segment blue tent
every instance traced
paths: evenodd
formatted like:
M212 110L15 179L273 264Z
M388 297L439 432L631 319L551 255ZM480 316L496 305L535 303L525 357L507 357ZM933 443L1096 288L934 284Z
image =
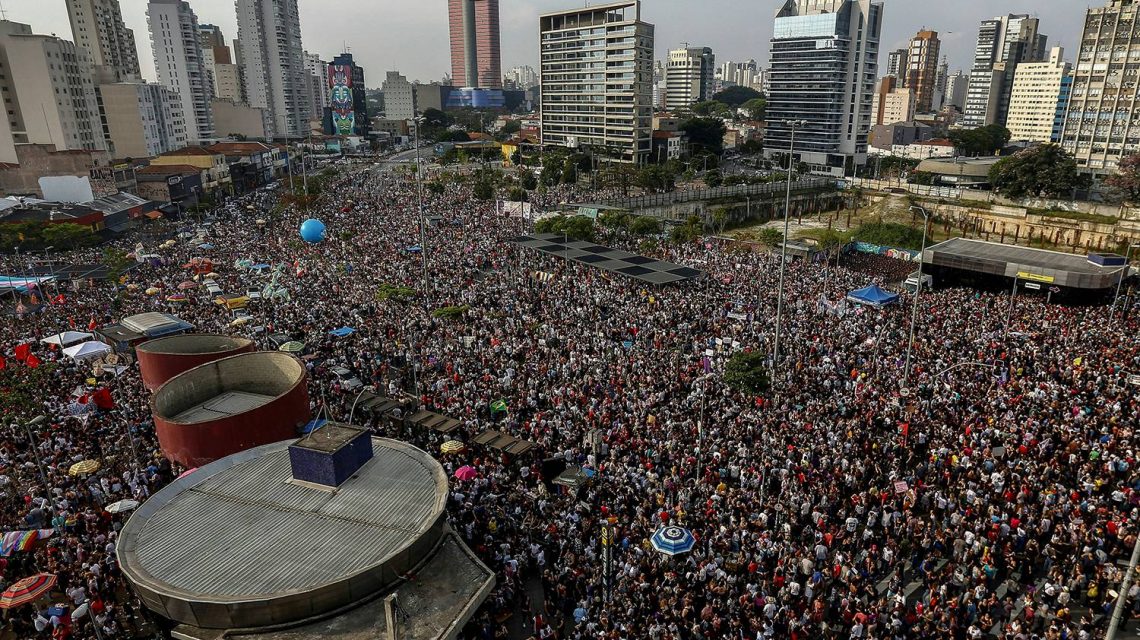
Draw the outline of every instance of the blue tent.
M342 338L350 335L356 331L352 328L348 327L343 327L330 331L329 334L338 337Z
M896 293L892 293L883 289L877 285L873 284L867 287L849 292L846 298L853 302L878 307L885 306L897 302L900 296Z

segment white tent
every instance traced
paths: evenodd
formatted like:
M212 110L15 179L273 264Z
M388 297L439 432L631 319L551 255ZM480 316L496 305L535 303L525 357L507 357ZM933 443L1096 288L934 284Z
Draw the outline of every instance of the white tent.
M65 355L77 361L100 357L112 351L111 346L99 341L89 341L66 348L62 351Z
M45 344L52 344L62 346L69 346L90 340L94 338L94 334L85 332L67 331L62 332L48 336L40 341Z

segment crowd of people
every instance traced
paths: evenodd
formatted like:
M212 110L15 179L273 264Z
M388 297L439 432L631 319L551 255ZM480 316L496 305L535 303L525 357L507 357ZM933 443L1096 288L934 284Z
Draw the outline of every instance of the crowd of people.
M1126 381L1140 370L1136 314L1099 306L1046 305L1044 298L1003 295L954 287L922 293L908 389L900 387L908 347L909 304L879 309L843 303L846 292L875 280L887 285L906 275L909 264L857 256L829 264L794 262L787 267L779 354L767 389L752 395L725 384L725 366L737 352L772 353L780 266L772 253L742 251L710 237L679 245L598 227L598 241L703 269L709 277L662 289L508 243L531 225L473 197L469 183L449 182L441 193L419 188L408 174L355 166L342 169L309 211L277 206L277 193L264 191L221 205L208 225L209 251L190 239L162 249L157 236L131 234L113 243L119 250L160 256L132 267L120 281L83 281L27 294L1 331L8 385L35 380L29 403L7 405L0 450L3 531L39 530L44 539L3 559L3 585L39 572L54 573L66 614L35 605L9 611L7 632L18 638L61 637L132 638L155 627L117 572L113 545L127 514L108 514L103 507L124 498L141 501L184 471L160 455L137 367L100 374L39 342L63 329L94 327L143 311L171 311L201 331L263 336L280 332L306 344L313 411L346 422L356 395L327 371L342 365L384 395L408 394L425 407L461 421L456 438L467 441L489 427L537 443L539 454L514 458L470 444L463 453L440 455L447 471L473 465L479 477L453 483L448 507L451 526L497 575L497 588L464 631L464 638L621 639L1089 639L1103 631L1140 525L1140 476L1136 468L1137 389ZM239 293L268 279L233 266L240 261L271 264L289 297L254 303L246 325L197 290L185 302L169 303L193 257L211 258L222 290ZM668 557L649 544L654 531L669 524L687 528L697 540L692 552ZM589 472L593 480L577 490L551 485L543 460L554 458ZM405 437L438 456L441 435L402 433L381 419L355 416L381 435ZM103 385L110 389L114 408L77 412L75 404ZM325 241L307 245L296 232L308 217L320 218L329 229ZM611 576L605 576L598 536L603 522L615 529ZM570 186L533 194L536 211L578 196ZM51 257L74 263L99 262L102 248ZM0 259L6 273L26 271L27 254ZM72 476L69 467L82 460L99 460L99 471ZM19 345L30 345L39 367L14 356ZM1128 617L1140 613L1135 586L1128 592ZM384 286L412 290L408 295L378 296ZM344 338L328 333L345 325L356 330Z

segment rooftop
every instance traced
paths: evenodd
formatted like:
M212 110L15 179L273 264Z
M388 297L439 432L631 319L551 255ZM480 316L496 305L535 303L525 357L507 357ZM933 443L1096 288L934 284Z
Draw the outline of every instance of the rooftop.
M702 271L678 264L661 261L586 241L568 240L561 234L547 234L517 237L512 242L518 245L545 253L549 255L588 265L624 276L632 277L648 284L671 284L696 278L702 275Z
M954 238L927 248L923 256L924 263L944 267L1004 277L1041 282L1082 289L1100 289L1115 285L1121 273L1121 267L1104 267L1091 263L1086 256L1020 246L962 238Z
M212 156L218 154L202 147L188 146L161 154L161 156L173 157L184 156Z
M173 165L149 165L136 170L136 175L195 175L200 173L201 169L190 165L175 164Z

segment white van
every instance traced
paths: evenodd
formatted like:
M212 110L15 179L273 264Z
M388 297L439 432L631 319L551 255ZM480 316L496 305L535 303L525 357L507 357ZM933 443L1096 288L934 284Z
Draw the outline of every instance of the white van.
M904 287L910 292L915 292L919 284L919 271L915 271L908 276L904 283ZM926 273L922 273L922 289L933 289L933 279L931 275Z

